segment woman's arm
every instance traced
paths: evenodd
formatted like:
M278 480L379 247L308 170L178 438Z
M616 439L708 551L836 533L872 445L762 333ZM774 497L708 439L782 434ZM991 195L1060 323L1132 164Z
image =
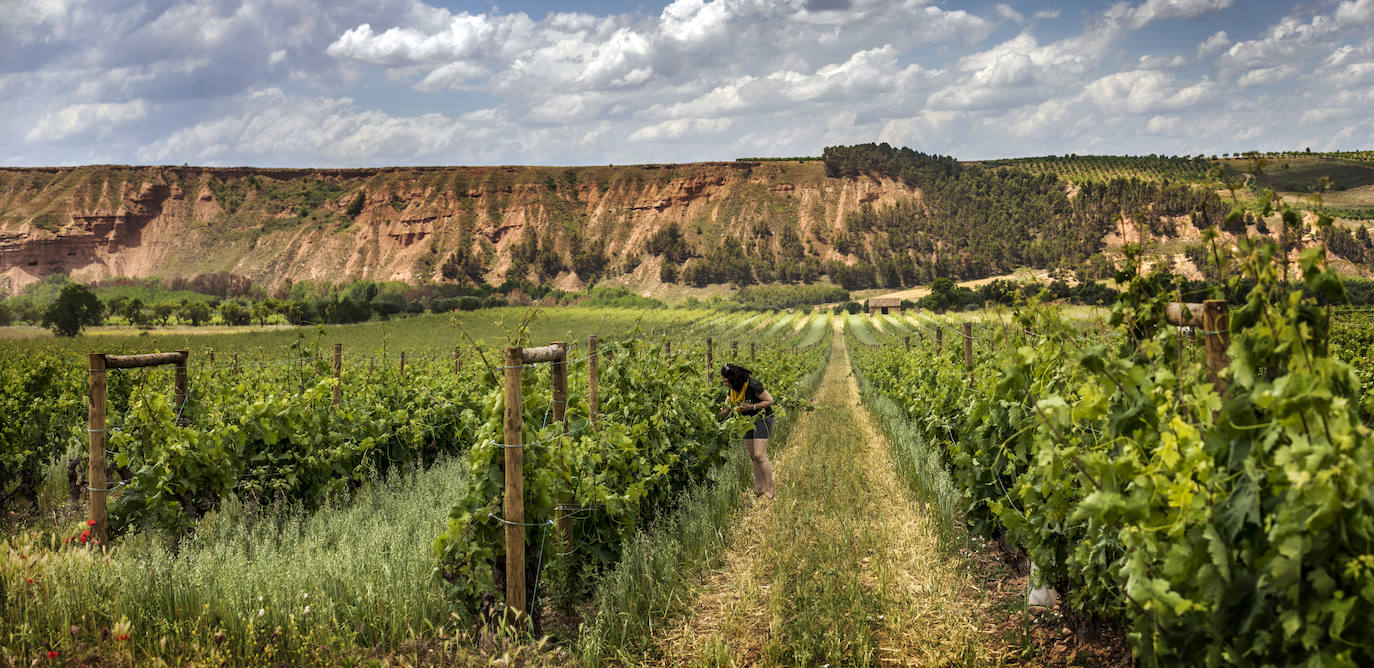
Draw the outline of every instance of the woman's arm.
M764 390L759 396L759 401L751 405L747 410L760 410L768 407L774 404L774 399L768 391Z

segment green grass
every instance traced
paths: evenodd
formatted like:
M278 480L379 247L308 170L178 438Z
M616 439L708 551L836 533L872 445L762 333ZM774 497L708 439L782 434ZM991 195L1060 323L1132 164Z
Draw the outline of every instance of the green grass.
M846 318L846 328L849 334L853 336L859 342L864 345L873 346L879 345L879 342L863 320L863 316L858 314L848 314Z
M533 313L533 319L526 331L526 340L542 344L551 341L585 342L588 335L608 336L641 328L645 332L681 331L711 312L696 310L653 310L594 307L561 307L539 308L505 307L475 311L433 314L356 324L293 327L239 328L229 331L209 329L152 330L143 336L125 328L89 328L83 336L67 339L49 337L3 339L0 343L0 359L34 350L49 350L71 355L82 363L89 352L124 353L187 349L192 352L192 365L204 359L211 350L217 353L217 362L225 355L237 354L246 358L274 360L295 356L289 349L294 343L307 351L331 349L334 342L342 342L347 353L370 354L406 352L413 355L451 354L455 346L470 351L467 334L487 349L502 346L517 333L526 317Z
M763 337L771 339L780 336L791 334L791 328L795 325L797 318L800 314L786 313L763 332Z
M890 314L881 316L889 331L895 335L904 335L909 334L912 330L911 325L895 314Z
M765 552L762 561L774 565L768 598L771 618L781 622L765 647L765 661L782 665L869 665L877 662L880 623L874 621L884 610L883 592L864 582L864 569L859 567L859 558L882 551L884 538L854 501L865 497L866 481L860 458L838 453L833 444L851 442L854 436L849 417L849 407L838 402L817 407L806 442L798 444L788 463L788 485L781 485L773 505L773 515L762 543Z
M821 342L830 326L830 317L825 314L818 314L811 317L811 321L802 331L802 336L797 342L796 346L802 348L806 348L817 344Z
M38 549L56 537L0 539L0 574L14 595L1 614L0 654L26 664L52 650L73 662L100 642L100 636L127 619L131 639L124 645L134 664L158 657L173 663L189 660L251 664L262 661L325 662L397 648L415 633L452 635L457 626L440 585L430 574L434 563L430 547L436 528L445 522L450 500L459 498L467 484L466 463L457 458L422 472L366 486L346 507L309 514L285 507L255 513L232 503L206 517L191 536L175 547L147 535L136 535L115 544L104 558L84 549ZM163 647L164 637L178 640Z

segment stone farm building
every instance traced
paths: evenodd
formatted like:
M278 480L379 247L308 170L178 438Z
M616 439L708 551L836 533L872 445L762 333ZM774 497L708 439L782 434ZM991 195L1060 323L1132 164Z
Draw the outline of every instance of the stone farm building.
M885 297L879 297L868 300L868 308L870 315L897 313L902 312L901 301L899 298Z

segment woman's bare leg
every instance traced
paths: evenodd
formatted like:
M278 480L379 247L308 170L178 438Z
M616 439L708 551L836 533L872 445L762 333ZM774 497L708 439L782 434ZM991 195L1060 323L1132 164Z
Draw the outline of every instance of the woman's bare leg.
M751 461L753 471L754 491L755 495L772 497L774 492L773 477L771 463L767 456L767 447L768 439L746 439L746 445Z

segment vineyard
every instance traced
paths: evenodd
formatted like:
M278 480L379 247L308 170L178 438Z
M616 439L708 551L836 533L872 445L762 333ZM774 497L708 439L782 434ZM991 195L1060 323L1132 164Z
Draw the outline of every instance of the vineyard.
M1052 174L1072 183L1105 183L1117 179L1136 179L1152 182L1191 183L1207 181L1212 162L1197 158L1160 156L1113 156L1072 155L1019 158L987 161L982 164L993 168L1007 167L1036 174Z
M26 663L54 651L64 656L149 657L253 663L269 660L318 662L356 647L398 648L420 630L439 639L479 627L502 599L505 518L501 511L504 397L502 352L488 341L465 340L455 328L448 353L327 350L322 343L287 350L312 354L270 360L245 353L191 354L184 399L172 397L173 368L107 369L109 552L92 551L101 529L83 522L10 536L0 548L5 661ZM597 601L595 584L613 574L635 534L668 523L685 494L705 483L738 478L744 464L736 446L744 419L715 420L725 396L706 360L742 360L770 380L784 423L801 408L825 356L804 315L770 314L656 321L633 311L575 309L513 327L508 341L524 345L535 331L559 331L567 344L560 362L520 365L524 513L529 609L537 629L551 609L566 615L595 603L611 618L585 620L592 629L621 623L627 601ZM66 463L87 442L87 369L74 354L9 352L3 370L4 429L0 446L11 503L69 493L48 480L57 469L71 470L73 495L83 496L85 462ZM748 348L726 349L731 332L749 340ZM560 398L549 376L557 368L567 386Z
M1337 308L1344 290L1319 249L1302 253L1299 283L1287 284L1272 244L1244 241L1231 259L1247 297L1190 310L1172 279L1143 273L1130 253L1117 277L1123 295L1110 310L1067 309L1032 298L1013 307L950 315L570 308L429 316L387 327L357 326L230 335L6 341L0 376L0 489L12 514L0 544L0 663L15 665L56 658L75 663L353 663L379 656L403 663L481 663L494 656L552 664L719 663L876 663L889 654L924 663L1366 664L1373 660L1374 564L1374 363L1371 311ZM748 503L743 418L715 419L727 396L714 372L724 360L752 366L779 402L780 489L774 505ZM1057 596L1051 642L1035 640L1028 606L996 613L1005 600L1030 600L1016 583ZM1076 637L1108 649L1069 660L1055 648ZM1009 615L1027 617L1003 635L979 629ZM103 424L89 399L103 385ZM108 494L108 527L93 511ZM548 640L503 645L528 632ZM858 433L864 455L841 447ZM88 447L107 461L89 468Z
M965 532L994 539L1013 560L1027 559L1039 583L1059 592L1080 629L1121 625L1142 664L1363 665L1374 659L1374 635L1366 621L1374 612L1374 441L1370 434L1371 346L1368 312L1338 314L1333 326L1314 297L1287 296L1278 283L1272 247L1247 243L1237 259L1257 286L1224 326L1209 331L1200 320L1182 328L1166 320L1167 304L1178 299L1170 284L1126 270L1117 278L1130 286L1105 322L1074 322L1052 307L1032 303L994 319L965 324L939 319L912 319L918 334L902 341L867 341L862 329L851 329L858 346L853 360L868 402L893 437L896 464L952 536ZM1340 285L1317 251L1304 254L1302 268L1309 294L1340 301ZM1207 349L1227 355L1211 374Z

